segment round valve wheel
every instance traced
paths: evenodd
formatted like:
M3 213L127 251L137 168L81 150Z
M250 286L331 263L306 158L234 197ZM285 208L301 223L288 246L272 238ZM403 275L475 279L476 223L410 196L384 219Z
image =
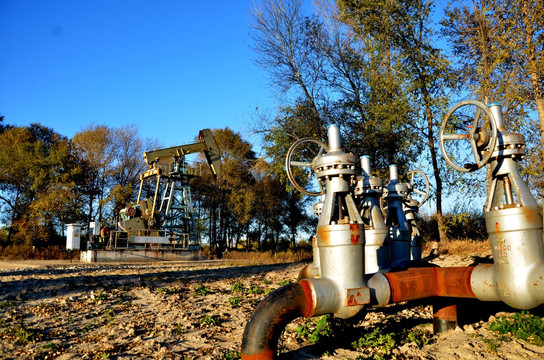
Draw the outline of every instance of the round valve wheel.
M412 170L407 172L405 176L408 182L412 188L412 192L423 196L423 200L418 200L419 204L418 207L421 207L427 200L429 196L430 190L430 183L427 176L423 171L419 170ZM425 189L423 192L423 188Z
M302 193L309 196L318 196L324 194L325 192L320 183L319 184L321 191L317 192L307 190L296 181L294 172L305 172L310 180L315 175L312 168L312 161L315 157L320 156L326 151L328 151L328 146L322 142L318 140L310 138L303 138L292 144L287 153L285 165L288 178L293 186ZM308 143L318 144L319 150L312 149L305 145L309 145ZM296 160L292 159L295 153L295 158Z
M439 135L440 147L444 158L449 165L456 170L462 172L472 172L486 165L490 159L497 139L497 128L492 114L485 104L475 100L468 100L457 103L452 109L450 109L443 119ZM470 148L465 151L471 153L475 163L466 163L461 166L454 163L452 157L446 152L445 143L448 140L463 142L467 141ZM463 156L457 143L456 149L461 157ZM471 116L473 110L476 110L473 116ZM453 112L458 112L455 116ZM477 109L470 109L473 107Z
M126 214L131 217L135 216L136 214L136 208L132 206L130 206L126 208Z

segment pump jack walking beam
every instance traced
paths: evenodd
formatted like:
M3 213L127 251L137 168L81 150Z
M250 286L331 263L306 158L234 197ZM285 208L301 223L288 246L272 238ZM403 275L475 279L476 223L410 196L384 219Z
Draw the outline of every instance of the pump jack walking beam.
M155 163L163 159L170 159L173 157L181 158L188 154L202 152L206 158L212 174L215 180L220 177L221 169L221 152L216 142L212 132L208 129L204 129L199 132L198 138L199 142L191 144L177 146L144 152L144 159L146 163L151 166Z

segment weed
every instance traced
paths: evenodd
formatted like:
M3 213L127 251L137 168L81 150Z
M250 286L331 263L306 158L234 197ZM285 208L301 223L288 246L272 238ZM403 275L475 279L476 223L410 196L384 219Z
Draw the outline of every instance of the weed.
M381 328L374 328L372 332L364 334L363 336L356 341L352 342L352 346L357 349L371 349L375 351L375 355L382 356L387 355L395 347L397 343L393 337L392 333L383 334Z
M497 351L501 345L501 339L497 339L487 338L482 337L482 339L481 340L486 344L488 349L491 353L495 354L498 352Z
M237 282L231 287L230 291L233 292L245 293L246 292L246 288L244 286L241 282Z
M538 316L532 315L525 311L520 312L522 313L516 313L511 316L510 319L506 317L501 317L490 324L490 330L497 332L504 335L510 335L517 338L539 346L544 346L544 319Z
M109 359L111 356L111 354L109 353L102 353L101 356L102 359Z
M262 283L266 285L270 285L271 283L271 281L263 277L261 280Z
M215 316L211 316L207 314L206 314L198 320L201 327L210 327L219 325L219 321Z
M174 329L173 332L173 334L178 335L180 335L184 333L183 327L182 324L178 323Z
M31 343L38 341L42 338L42 334L39 331L28 328L22 321L14 327L8 329L6 333L9 337L13 339L19 344L25 345Z
M93 302L96 302L103 301L107 300L107 293L103 292L99 292L98 294L94 295L94 297L92 297Z
M208 295L211 291L204 285L197 285L196 287L195 285L194 291L196 296L204 296Z
M230 351L223 354L223 359L226 360L236 360L241 359L241 355L239 352L235 351Z
M270 289L266 289L264 292L265 297L266 296L275 291L277 289L275 288L268 288Z
M408 332L407 331L405 338L401 341L404 343L408 343L413 342L420 348L430 343L430 339L424 331L420 330L412 330Z
M47 349L51 351L56 352L62 349L62 346L60 344L56 343L48 343L44 345L43 344L42 348Z
M251 285L251 286L248 291L248 293L253 294L263 294L264 292L264 290L258 286L256 285Z
M315 325L315 330L308 322L295 328L295 332L302 338L307 338L309 343L315 343L325 338L330 338L333 334L333 332L330 315L324 315L317 321Z
M16 301L14 300L8 300L0 302L0 309L3 309L8 307L12 307L16 305Z
M230 297L228 301L232 308L238 308L240 306L240 302L241 298L238 296L234 297Z
M399 332L393 331L385 333L381 328L375 327L370 333L366 333L356 341L352 342L352 346L357 349L371 351L374 355L374 359L383 359L388 357L393 349L404 344L414 342L419 348L430 343L431 337L424 331L419 329L405 330Z
M293 281L291 280L284 280L280 282L279 285L281 287L289 285L293 283Z
M93 324L98 320L94 319L93 320L89 322L82 327L75 330L76 333L86 333L90 331L92 329L93 325Z

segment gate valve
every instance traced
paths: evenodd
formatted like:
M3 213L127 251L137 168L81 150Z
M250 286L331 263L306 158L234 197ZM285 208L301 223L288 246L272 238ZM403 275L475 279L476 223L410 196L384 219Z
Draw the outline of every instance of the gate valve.
M497 128L491 112L483 103L475 100L468 100L457 103L453 108L448 111L443 120L439 134L439 139L441 151L446 162L454 169L461 172L472 172L486 165L490 160L497 141ZM470 147L474 162L466 163L460 166L452 161L455 157L449 155L446 149L446 142L451 140L461 142L467 141ZM469 111L475 106L475 113L472 118L462 111ZM455 112L462 113L454 116Z
M383 194L383 180L371 175L370 156L361 156L362 176L358 176L353 193L358 203L358 208L365 226L365 257L364 261L365 269L365 274L375 273L380 271L384 272L389 269L389 244L385 242L389 232L382 213L380 205L380 201Z
M459 171L465 172L477 169L489 162L492 177L484 211L485 221L494 260L494 265L481 264L476 267L471 276L471 287L477 298L486 301L500 300L517 309L529 309L541 304L544 296L544 287L542 283L544 276L544 253L542 245L542 217L537 203L530 191L528 186L521 176L518 161L525 156L525 140L523 135L510 132L504 128L501 105L495 102L486 106L479 101L469 100L455 105L447 114L443 120L440 135L440 143L443 155L450 166ZM459 116L454 116L454 111L469 105L477 107L473 128L480 121L479 114L483 111L491 128L479 133L487 135L489 140L484 136L480 137L481 145L473 141L471 145L476 162L470 166L461 168L453 164L445 151L444 142L448 140L457 140L457 135L446 134L446 128L459 122Z

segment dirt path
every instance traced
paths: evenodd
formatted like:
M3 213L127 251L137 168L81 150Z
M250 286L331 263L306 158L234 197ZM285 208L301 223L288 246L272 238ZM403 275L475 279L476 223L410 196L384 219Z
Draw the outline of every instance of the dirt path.
M302 264L249 265L222 261L173 262L139 265L115 264L104 265L63 262L20 262L0 262L0 359L193 359L233 359L238 358L243 329L256 304L269 292L295 279ZM499 311L509 311L505 306L466 301L460 304L460 311L469 315L460 328L440 336L431 335L432 309L428 302L402 304L379 309L369 309L355 319L348 320L326 319L331 333L319 335L316 345L311 343L318 319L299 319L288 325L280 344L284 358L297 359L329 358L334 359L370 358L382 354L383 358L418 359L544 359L544 349L521 341L504 341L488 330L489 318ZM380 352L389 345L373 348L352 346L362 335L371 333L377 329L385 334L409 331L420 336L415 341L403 345L397 341L387 354ZM446 267L452 260L458 265L468 265L473 259L438 259Z

